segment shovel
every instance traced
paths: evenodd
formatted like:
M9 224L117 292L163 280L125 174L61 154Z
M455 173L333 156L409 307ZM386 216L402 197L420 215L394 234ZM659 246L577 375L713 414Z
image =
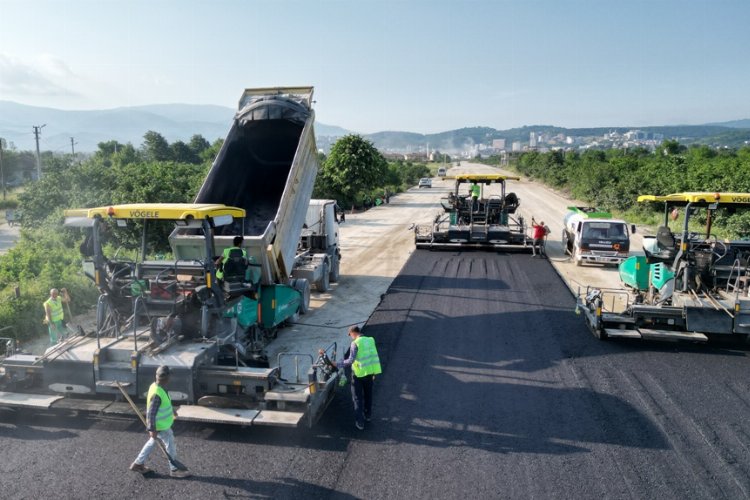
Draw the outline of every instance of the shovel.
M155 440L173 468L184 471L189 470L186 466L169 454L163 442L157 438ZM145 419L132 400L117 380L115 382L118 388L142 422L144 426L148 429L148 425Z

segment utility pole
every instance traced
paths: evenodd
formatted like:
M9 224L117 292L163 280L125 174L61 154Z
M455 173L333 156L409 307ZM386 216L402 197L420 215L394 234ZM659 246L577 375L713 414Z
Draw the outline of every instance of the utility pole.
M75 155L75 151L74 147L76 143L77 144L78 143L74 142L74 138L72 136L70 139L71 148L71 152L74 157Z
M36 146L36 158L38 179L36 180L41 180L42 176L41 171L41 163L39 142L39 138L42 128L46 126L46 124L39 126L33 126L35 138Z
M4 176L3 159L3 153L4 139L0 137L0 181L2 182L3 198L4 202L6 199L6 189Z

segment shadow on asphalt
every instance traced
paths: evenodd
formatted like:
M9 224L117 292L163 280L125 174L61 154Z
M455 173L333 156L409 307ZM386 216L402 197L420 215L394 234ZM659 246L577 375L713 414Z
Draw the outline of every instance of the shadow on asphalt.
M345 499L353 499L357 497L313 484L286 477L282 477L272 482L230 478L218 476L212 476L193 474L191 477L177 480L186 483L196 482L224 487L224 498L246 497L246 495L239 495L231 493L225 490L244 491L248 497L257 498L330 498ZM168 475L151 472L143 475L144 480L166 479L170 481L176 481Z

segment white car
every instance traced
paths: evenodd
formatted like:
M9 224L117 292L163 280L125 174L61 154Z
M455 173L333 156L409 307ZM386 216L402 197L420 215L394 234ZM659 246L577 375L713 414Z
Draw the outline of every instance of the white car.
M422 187L431 188L432 186L432 182L431 178L421 178L418 185L419 188L424 188Z

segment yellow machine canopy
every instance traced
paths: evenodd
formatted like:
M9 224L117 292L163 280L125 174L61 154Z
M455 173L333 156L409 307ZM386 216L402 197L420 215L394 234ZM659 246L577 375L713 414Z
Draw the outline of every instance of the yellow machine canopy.
M245 210L240 208L226 206L221 204L192 204L170 203L140 203L134 204L112 205L94 208L65 210L64 214L66 218L87 218L92 219L98 216L104 218L108 217L116 219L144 219L167 220L202 220L208 218L214 218L222 216L230 216L234 218L245 218Z
M637 198L638 202L664 202L674 206L684 206L688 204L705 206L717 203L721 206L733 206L750 208L750 193L731 193L709 192L685 192L660 196L656 195L642 195Z

